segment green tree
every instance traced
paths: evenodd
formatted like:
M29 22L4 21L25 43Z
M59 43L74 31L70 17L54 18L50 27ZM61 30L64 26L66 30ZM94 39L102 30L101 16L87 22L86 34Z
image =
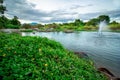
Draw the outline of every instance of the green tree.
M30 24L26 24L26 23L22 25L22 28L28 29L32 27Z
M36 27L39 28L43 28L45 26L41 24L37 24Z
M6 8L3 4L4 0L0 0L0 28L5 28L7 23L8 23L8 19L4 16L4 12L6 11ZM2 15L1 16L1 14L2 14Z
M86 23L87 26L91 25L94 26L98 25L99 21L99 19L98 18L94 18L90 20Z
M6 10L6 8L3 4L4 0L0 0L0 14L4 14L4 13Z
M97 18L101 21L105 21L104 20L108 23L110 22L110 17L107 15L101 15Z
M0 3L3 3L3 0L0 0Z
M84 25L83 21L79 20L81 19L76 19L74 23L75 26L83 26Z
M19 21L17 16L13 16L15 17L11 20L11 24L19 26L21 25L20 21Z
M105 20L108 24L110 21L110 17L106 15L100 15L99 17L95 18L89 20L89 21L85 24L89 26L90 25L94 26L98 25L99 22L100 24L100 21L104 21Z
M5 28L17 29L20 28L21 24L20 21L19 21L17 16L14 16L14 18L10 20L9 18L8 21L9 19L8 24L7 22Z
M50 24L47 24L47 27L50 28L58 28L59 27L58 24L54 23Z
M114 21L113 21L109 24L120 24L118 22Z
M0 28L6 28L7 27L7 23L8 25L10 20L3 15L1 16L0 17Z
M6 11L6 8L3 4L4 0L0 0L0 14L2 14L0 17L0 28L14 28L12 29L16 28L20 28L20 24L21 26L19 19L18 21L18 17L17 16L13 16L15 17L11 20L7 18L4 16L4 12Z

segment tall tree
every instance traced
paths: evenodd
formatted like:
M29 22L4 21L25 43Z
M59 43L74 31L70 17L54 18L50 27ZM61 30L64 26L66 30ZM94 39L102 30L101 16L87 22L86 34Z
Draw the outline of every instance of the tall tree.
M6 28L6 26L9 22L9 19L3 15L1 16L0 17L0 28Z
M33 27L29 24L24 23L22 26L22 28L28 29Z
M108 23L110 22L110 17L107 15L101 15L97 18L101 21L105 21L104 20Z
M114 21L113 21L109 24L120 24L118 22Z
M83 26L84 25L83 21L79 20L81 19L76 19L74 23L75 26Z
M3 0L0 0L0 3L3 3Z
M0 14L4 14L4 13L6 10L6 8L3 4L4 0L0 0Z
M99 19L98 18L95 18L91 19L85 24L89 26L90 25L94 26L98 25L99 21Z
M18 17L17 16L13 16L15 17L11 20L11 24L20 26L21 25L19 19L18 21Z

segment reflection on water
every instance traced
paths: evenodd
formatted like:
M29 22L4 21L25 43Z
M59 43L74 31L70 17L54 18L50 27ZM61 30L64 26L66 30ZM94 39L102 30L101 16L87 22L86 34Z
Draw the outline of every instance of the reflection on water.
M49 39L53 39L60 42L64 46L68 49L74 51L78 51L87 53L89 57L93 59L97 67L104 67L111 71L114 74L119 77L120 77L120 68L119 70L120 66L120 33L106 32L103 33L102 36L100 36L96 33L98 32L81 32L71 33L55 32L36 32L35 34L31 33L22 33L23 36L37 36L48 37Z

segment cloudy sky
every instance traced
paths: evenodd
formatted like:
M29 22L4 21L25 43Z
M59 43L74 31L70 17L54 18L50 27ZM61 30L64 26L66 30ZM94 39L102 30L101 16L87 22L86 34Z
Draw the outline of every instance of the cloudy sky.
M32 22L45 23L62 22L69 22L74 20L75 19L80 19L84 21L86 21L92 18L98 17L99 15L106 14L110 16L112 21L113 20L120 21L120 0L5 0L4 5L6 5L8 11L4 14L9 18L13 18L13 16L18 16L20 21L23 23L28 23Z

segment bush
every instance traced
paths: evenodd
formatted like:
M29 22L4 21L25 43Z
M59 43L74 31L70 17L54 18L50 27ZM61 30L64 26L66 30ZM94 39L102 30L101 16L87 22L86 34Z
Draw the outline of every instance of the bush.
M120 24L111 24L110 27L111 30L120 30Z
M33 30L31 29L24 29L20 30L20 32L33 32Z
M20 27L21 26L11 24L7 24L6 27L6 28L15 29L19 29Z
M106 78L101 74L97 72L93 66L93 63L90 61L83 59L78 58L77 56L70 52L65 50L59 43L52 40L48 40L47 38L35 37L22 37L18 35L14 34L6 34L0 33L0 78L3 80L43 80L97 80L106 80Z
M84 30L97 30L99 28L96 26L84 26Z
M21 25L20 24L20 23L17 19L13 18L12 20L7 18L8 17L2 16L0 16L0 29L5 28L15 29L19 29Z
M21 28L29 29L33 27L29 24L25 24L27 23L23 24Z

